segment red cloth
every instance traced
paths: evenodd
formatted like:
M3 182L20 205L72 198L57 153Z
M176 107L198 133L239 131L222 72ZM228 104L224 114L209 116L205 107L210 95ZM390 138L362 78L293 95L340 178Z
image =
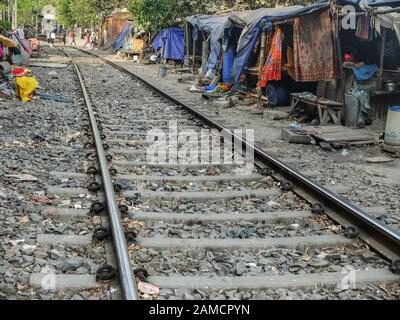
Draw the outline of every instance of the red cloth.
M277 27L274 35L271 48L266 62L262 72L260 80L258 86L262 88L266 87L268 81L275 80L281 80L282 74L281 75L282 65L282 44L284 37L283 33L279 27Z
M23 68L15 68L12 70L12 74L16 77L21 77L25 76L25 69Z

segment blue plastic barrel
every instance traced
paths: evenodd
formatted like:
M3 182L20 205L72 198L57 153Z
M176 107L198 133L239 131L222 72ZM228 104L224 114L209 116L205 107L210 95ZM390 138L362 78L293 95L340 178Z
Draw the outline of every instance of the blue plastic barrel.
M236 53L234 46L229 46L225 52L224 51L223 60L222 76L224 84L225 83L231 83L235 80L232 73L232 69Z
M279 84L271 84L271 83L267 85L266 89L266 93L265 93L269 100L269 105L274 107L277 106L286 106L290 105L290 97L286 90L284 86Z

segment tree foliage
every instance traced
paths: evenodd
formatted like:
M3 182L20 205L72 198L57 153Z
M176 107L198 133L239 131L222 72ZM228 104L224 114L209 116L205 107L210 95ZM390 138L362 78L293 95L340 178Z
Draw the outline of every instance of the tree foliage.
M92 22L96 22L100 21L103 17L108 15L112 12L117 9L121 9L127 6L127 0L61 0L57 0L58 4L57 6L58 18L64 25L69 26L78 25L84 27L88 27Z
M307 5L313 2L313 0L129 0L128 5L128 9L135 15L137 23L142 27L148 30L154 31L158 31L168 27L182 23L186 17L192 15L200 13L214 13L218 11L240 6L245 9L253 9L263 7L288 6L293 5Z
M138 24L145 29L153 31L158 31L166 27L167 27L182 23L187 16L199 13L205 13L213 1L211 0L129 0L128 8L134 15Z

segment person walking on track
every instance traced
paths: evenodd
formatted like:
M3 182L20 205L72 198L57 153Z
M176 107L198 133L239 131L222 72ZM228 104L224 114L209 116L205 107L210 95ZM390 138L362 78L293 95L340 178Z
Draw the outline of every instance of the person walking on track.
M75 30L72 30L70 34L71 40L72 38L71 43L71 45L76 45L74 46L78 45L76 43L76 34Z

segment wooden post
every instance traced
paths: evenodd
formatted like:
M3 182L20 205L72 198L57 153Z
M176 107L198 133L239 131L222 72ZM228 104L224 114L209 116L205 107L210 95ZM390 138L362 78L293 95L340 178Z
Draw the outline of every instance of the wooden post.
M192 71L194 75L195 73L195 54L196 42L192 36L192 42L193 40L192 47L192 51L193 49L192 56Z
M261 80L261 75L263 70L266 57L267 36L267 34L266 32L262 32L261 37L259 61L259 69L258 80Z
M189 47L190 43L189 24L187 21L185 24L185 35L186 45L186 49L187 65L188 63L187 67L190 68L190 51Z
M206 65L208 60L209 54L209 43L208 39L207 39L202 42L202 69L203 73L204 73Z
M266 53L267 39L267 33L262 31L261 36L260 45L259 64L258 81L260 81L264 66L265 62ZM262 104L263 91L261 87L258 87L257 92L257 106L259 110L263 110L263 102Z
M386 44L386 30L384 29L382 29L382 39L380 53L380 67L378 79L378 89L381 90L382 88L383 83L384 65L384 52Z
M340 35L340 31L339 24L341 20L340 18L336 18L336 21L334 21L335 32L335 36L336 46L338 58L338 65L340 76L340 80L342 88L341 87L342 91L341 93L343 106L345 106L345 90L346 92L345 83L346 83L345 78L345 74L343 68L342 50L341 46Z

